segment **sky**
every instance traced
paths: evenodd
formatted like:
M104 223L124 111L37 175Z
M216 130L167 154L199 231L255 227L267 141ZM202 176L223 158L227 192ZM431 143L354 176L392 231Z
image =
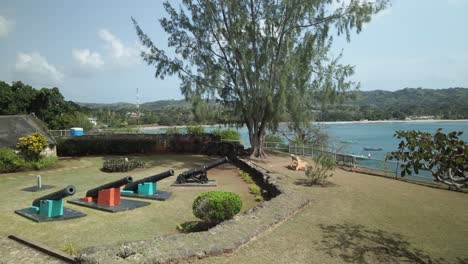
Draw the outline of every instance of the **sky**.
M91 1L31 0L1 0L0 5L0 80L10 82L20 80L36 88L49 87L59 87L66 100L97 103L136 102L136 89L139 89L140 102L182 98L177 77L167 77L163 80L154 78L154 68L144 63L139 55L142 48L137 38L131 19L133 16L158 47L167 50L167 36L157 21L166 15L162 5L163 1L157 0L126 1L116 0ZM342 63L355 65L355 74L351 79L361 83L361 90L397 90L407 87L439 88L458 87L468 87L468 0L392 0L390 7L378 14L365 26L360 34L353 34L349 43L342 37L334 37L332 55L343 53Z

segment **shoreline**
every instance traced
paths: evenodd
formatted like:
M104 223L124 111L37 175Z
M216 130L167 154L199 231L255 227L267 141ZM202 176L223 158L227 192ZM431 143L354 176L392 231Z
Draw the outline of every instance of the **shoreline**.
M318 124L356 124L361 124L384 123L420 123L443 122L468 122L468 119L430 119L426 120L381 120L359 121L332 121L312 122ZM177 128L184 128L190 125L177 125L173 126L161 125L143 125L141 126L137 126L136 128L144 130L149 129L164 129L176 127ZM205 128L210 127L208 128L215 127L219 127L223 128L224 127L228 128L231 126L219 124L214 125L199 125ZM278 124L286 124L286 122L281 122ZM231 127L234 128L236 127Z
M468 122L468 119L428 119L426 120L378 120L358 121L331 121L315 122L313 123L322 124L357 124L378 123L421 123L442 122Z

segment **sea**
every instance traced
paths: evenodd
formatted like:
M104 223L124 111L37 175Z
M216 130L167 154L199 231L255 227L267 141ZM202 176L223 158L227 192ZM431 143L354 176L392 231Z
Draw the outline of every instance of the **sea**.
M460 131L464 133L459 137L468 143L468 120L458 121L428 121L398 121L392 122L388 121L382 122L335 122L317 123L318 126L322 126L324 130L329 136L329 147L331 151L336 150L340 153L353 155L360 158L357 161L358 165L375 169L382 169L390 171L395 171L396 176L400 174L399 165L385 160L386 154L393 151L397 151L399 142L402 140L394 137L396 131L406 130L407 131L414 130L428 132L434 134L440 127L445 134L454 131ZM241 143L246 147L250 147L250 143L248 137L248 131L246 127L235 128L240 132L241 138ZM165 133L165 128L143 128L143 133ZM412 178L417 180L432 181L430 174L424 172ZM224 127L216 126L209 126L204 129L207 132Z
M468 142L468 120L466 121L398 121L392 122L388 121L382 122L335 122L317 123L318 126L322 126L324 130L330 136L330 147L339 150L339 152L361 156L370 157L374 159L385 159L386 153L397 150L398 144L401 141L394 136L395 132L401 130L417 130L431 133L435 133L438 128L442 128L442 132L460 131L464 132L460 138ZM240 132L241 138L241 143L246 147L250 147L248 135L248 131L246 127L235 128ZM149 128L143 128L143 133L164 133L166 129L162 128L147 127ZM206 132L225 127L220 126L208 126L204 128ZM374 150L365 150L367 149L376 149Z

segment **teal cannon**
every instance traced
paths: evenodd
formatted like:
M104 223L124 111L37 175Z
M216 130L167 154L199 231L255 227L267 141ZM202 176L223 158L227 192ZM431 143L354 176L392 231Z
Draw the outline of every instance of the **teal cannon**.
M70 185L65 188L56 192L43 196L34 200L30 209L30 210L35 212L44 217L50 217L48 218L58 217L62 216L64 211L63 208L64 201L62 200L66 197L74 195L76 191L76 187Z

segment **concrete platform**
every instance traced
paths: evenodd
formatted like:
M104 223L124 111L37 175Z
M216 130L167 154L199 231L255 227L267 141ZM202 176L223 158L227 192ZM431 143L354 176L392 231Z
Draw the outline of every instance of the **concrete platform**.
M86 214L64 207L63 210L63 215L59 217L55 217L51 218L42 216L39 214L30 210L29 208L22 209L20 210L16 210L15 213L32 220L36 222L47 222L56 221L67 220L86 216Z
M94 202L86 202L79 199L74 199L76 200L70 200L67 202L76 205L83 206L94 209L113 213L123 211L132 210L141 207L149 205L151 203L147 202L137 201L133 200L121 199L121 204L117 206L111 206L101 205Z
M152 195L146 195L135 193L129 193L121 192L121 196L133 198L147 199L152 200L164 201L168 199L171 196L172 192L164 191L158 191L156 194Z
M170 185L173 186L178 187L176 186L185 187L216 187L217 185L217 181L215 180L208 180L208 182L206 183L191 182L181 183L174 182L174 183Z

